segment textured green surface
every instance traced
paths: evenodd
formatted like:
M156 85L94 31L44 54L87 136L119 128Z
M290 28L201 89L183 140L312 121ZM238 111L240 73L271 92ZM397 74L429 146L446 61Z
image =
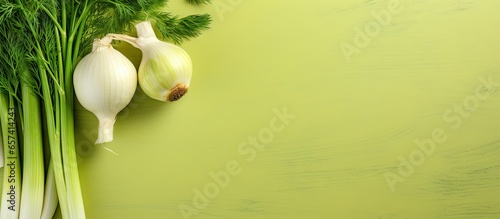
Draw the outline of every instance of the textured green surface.
M213 0L214 4L228 11L217 11L213 5L195 8L173 0L170 7L183 14L210 12L214 20L212 28L200 37L184 44L183 48L190 54L195 66L190 92L178 102L167 104L146 98L139 90L132 103L117 117L114 142L104 145L118 154L111 153L100 146L90 147L97 135L97 119L78 106L77 117L77 146L79 150L82 186L88 219L123 218L183 218L179 206L194 212L189 218L211 219L220 218L252 219L257 218L381 218L386 219L415 218L500 218L500 212L500 136L500 96L497 90L500 80L500 33L499 0L400 1L401 13L391 14L391 21L347 62L340 45L355 45L356 28L364 29L368 22L377 20L371 14L391 9L391 1L321 1L245 1ZM418 162L419 148L415 142L434 137L435 150ZM213 191L214 180L209 174L222 172L231 178ZM121 45L120 49L138 65L140 58L139 50ZM276 115L276 111L285 110L295 116L286 126ZM253 150L248 139L259 135L266 143ZM417 164L402 168L400 159L410 160L411 155ZM203 191L208 186L209 197L199 199L195 191ZM391 187L386 176L401 180ZM480 83L479 77L495 82Z

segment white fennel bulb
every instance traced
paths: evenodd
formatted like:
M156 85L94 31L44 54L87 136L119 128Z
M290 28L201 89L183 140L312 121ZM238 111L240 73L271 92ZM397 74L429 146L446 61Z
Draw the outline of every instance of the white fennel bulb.
M192 62L187 52L180 47L166 42L160 41L156 36L150 22L146 21L136 25L137 34L138 36L135 42L137 46L142 52L142 58L138 73L139 84L144 92L151 98L162 101L175 101L181 98L188 90L192 75Z
M113 141L113 127L118 113L129 104L135 92L137 85L137 72L130 60L110 45L111 37L105 37L102 39L96 39L93 44L92 52L85 56L77 65L73 76L75 92L78 100L84 108L93 113L99 120L97 144Z

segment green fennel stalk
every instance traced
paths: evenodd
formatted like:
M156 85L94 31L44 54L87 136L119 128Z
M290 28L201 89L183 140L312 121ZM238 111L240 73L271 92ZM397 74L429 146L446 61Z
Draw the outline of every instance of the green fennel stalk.
M16 218L18 217L21 188L21 183L20 164L18 142L17 129L15 119L16 114L14 101L15 99L11 94L5 93L0 93L0 121L2 132L4 135L4 153L5 157L4 178L4 182L2 192L2 199L2 208L0 212L0 217L5 219Z
M22 32L23 31L12 26L10 37L14 37L17 42L16 47L10 42L11 50L17 47L16 52L17 60L14 61L18 65L16 69L20 84L21 90L20 89L21 96L18 108L21 118L22 131L20 136L22 140L22 187L19 217L23 219L26 218L38 218L41 216L44 194L44 184L45 180L43 151L42 128L40 101L40 97L37 92L38 82L38 71L36 58L30 57L29 53L32 48L32 44L26 44L27 35Z
M21 83L22 102L23 112L23 129L23 168L21 201L20 218L39 218L41 215L43 203L44 191L44 182L45 180L44 169L42 135L41 122L40 117L39 98L32 88L25 83Z

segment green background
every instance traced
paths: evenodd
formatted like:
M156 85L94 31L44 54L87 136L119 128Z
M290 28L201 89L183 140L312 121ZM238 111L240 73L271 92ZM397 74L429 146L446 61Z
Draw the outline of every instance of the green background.
M212 0L214 5L192 7L181 1L172 1L166 10L183 15L195 13L210 13L214 20L211 28L201 36L181 45L192 57L194 71L189 93L178 102L165 103L149 99L139 89L130 105L119 114L114 129L114 142L93 147L97 134L97 118L77 105L77 144L85 206L89 219L122 218L197 218L204 219L227 218L249 219L302 218L381 218L385 219L418 218L500 218L500 134L499 129L500 97L497 88L500 81L499 0L475 0L370 1L358 0L328 1L320 0L288 1ZM364 32L366 26L377 32L347 61L340 45L356 46L357 27ZM387 25L371 26L376 19L372 14L390 10L390 2L400 3L401 12L392 14ZM142 54L136 49L122 44L116 47L138 65ZM434 151L426 155L415 142L433 138L436 133ZM232 173L220 188L209 173L228 174L227 163ZM274 111L285 110L295 116L285 126ZM255 136L262 146L254 150L247 140ZM480 77L493 81L486 85L478 81ZM274 120L281 130L270 130ZM200 191L206 199L200 198L195 191Z

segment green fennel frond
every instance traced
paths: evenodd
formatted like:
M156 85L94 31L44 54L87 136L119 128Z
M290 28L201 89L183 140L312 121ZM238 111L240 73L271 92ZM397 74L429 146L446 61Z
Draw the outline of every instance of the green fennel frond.
M166 6L168 2L167 0L138 0L137 2L140 6L141 7L143 12L148 12L158 10L160 10Z
M166 7L168 1L164 0L140 0L136 1L126 0L97 0L91 4L90 14L86 22L85 32L82 41L81 55L90 52L92 43L95 38L101 38L107 34L112 33L130 33L135 30L134 25L139 22L152 19L156 21L156 26L164 39L172 41L177 44L181 44L183 41L200 35L202 30L208 29L211 20L210 15L206 14L196 15L192 15L180 18L169 13L163 12ZM188 0L188 3L197 5L210 3L210 0Z
M200 35L202 30L209 29L209 24L211 23L211 19L208 14L196 15L191 15L181 18L176 17L178 16L172 16L168 13L164 12L154 13L153 16L156 21L156 26L163 38L170 40L177 44L181 44L183 41Z
M212 1L210 0L187 0L188 2L189 3L195 5L208 4Z
M8 19L11 18L14 13L18 8L19 10L19 5L13 3L7 0L0 0L0 23L4 22Z
M23 44L16 35L12 34L12 26L7 23L3 23L0 26L0 38L1 42L0 56L1 64L2 68L0 72L0 88L8 93L13 96L16 96L19 84L18 72L22 70L25 66L21 63L24 58Z

